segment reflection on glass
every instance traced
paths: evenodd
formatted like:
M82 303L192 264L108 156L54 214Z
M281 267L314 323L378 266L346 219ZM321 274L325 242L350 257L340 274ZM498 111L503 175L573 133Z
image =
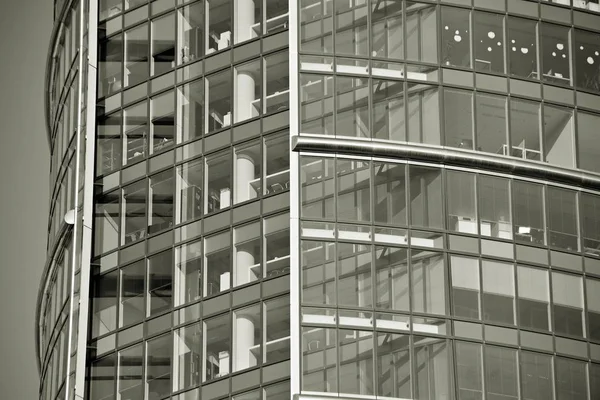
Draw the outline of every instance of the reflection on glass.
M231 33L232 28L231 24L232 8L231 10L232 3L228 0L207 0L206 11L206 19L208 23L208 32L206 53L207 55L217 51L223 50L231 45L232 36Z
M589 336L591 340L600 341L600 280L586 278L586 283L587 313L587 318L589 330Z
M369 7L367 1L358 2L338 1L335 1L335 12L336 16L335 21L336 30L335 35L335 48L337 54L341 54L367 56L368 54L369 35L367 27L367 16ZM401 33L401 26L400 29L396 28L396 34Z
M161 398L170 393L171 389L171 369L172 341L170 333L157 338L147 341L146 346L146 357L147 361L146 368L146 394L147 398Z
M170 147L173 145L175 136L175 100L173 90L166 93L155 97L151 99L151 122L152 142L153 144L152 149L153 153L161 151Z
M436 168L431 168L414 165L409 165L410 188L411 214L411 224L417 226L433 228L443 228L444 224L442 201L442 184L441 171Z
M570 37L569 28L548 23L542 23L540 32L541 40L542 80L546 82L558 84L569 85L571 81L570 60Z
M204 366L203 381L207 381L228 375L230 373L231 335L231 322L229 313L221 316L205 320L203 330L203 344Z
M175 15L171 13L163 17L155 19L151 22L152 32L152 62L151 67L152 75L158 75L168 71L175 67L176 48L175 47Z
M333 1L329 0L299 0L300 12L300 47L301 51L324 53L329 53L333 52L333 20L332 16L333 10Z
M439 122L440 110L438 88L432 86L419 83L408 83L407 92L407 105L408 113L407 117L408 139L409 142L423 143L437 145L441 145L440 128L440 120Z
M263 277L269 277L281 275L289 273L290 269L290 252L289 229L289 213L285 213L262 219L264 223L263 231L264 235L263 243L266 263L266 266Z
M373 341L373 333L370 331L361 331L355 330L341 329L338 332L339 350L339 392L366 396L374 394L373 363L374 354ZM410 365L405 358L395 354L396 358L401 358L404 363Z
M337 136L349 136L362 138L366 138L370 137L369 119L368 105L369 101L369 92L368 79L360 78L342 77L338 76L336 79L336 108L335 131Z
M552 357L544 354L520 351L520 374L523 398L535 400L552 399L553 387Z
M337 175L337 202L336 207L337 211L337 215L340 220L361 221L365 222L370 220L370 164L364 161L341 159L336 159Z
M89 385L89 393L90 399L97 400L107 400L115 397L115 387L114 383L115 379L115 375L116 358L115 354L111 354L101 359L91 362Z
M289 174L289 137L284 134L269 137L265 139L264 150L266 154L266 173L264 185L263 194L277 193L289 189L290 185ZM258 192L260 192L260 180L258 180ZM256 183L250 183L254 186Z
M120 224L119 197L118 190L104 195L97 196L95 202L94 239L94 254L98 255L116 248L119 244L119 228Z
M543 212L543 197L542 192L544 188L540 185L534 184L527 182L513 181L512 191L514 222L514 232L516 241L528 243L545 244L545 228Z
M406 182L405 164L391 164L374 162L373 167L375 172L374 205L374 219L376 223L380 223L398 225L402 226L407 224L407 209L405 188Z
M486 72L504 73L504 55L505 51L504 38L504 19L503 15L483 12L474 12L474 46L475 70Z
M334 215L334 182L333 178L334 160L326 158L301 157L301 182L302 216L310 218L332 218Z
M443 254L435 252L411 249L411 283L410 287L412 291L412 310L416 312L432 314L439 314L443 315L447 314L446 295L447 286L445 260ZM436 333L443 333L438 331L436 326Z
M232 269L231 256L231 241L230 232L227 231L222 233L208 237L204 241L204 296L210 296L218 294L223 291L231 289L231 273Z
M451 268L452 290L453 315L460 317L480 319L480 305L479 293L480 289L479 276L479 259L455 256L450 256Z
M471 67L470 25L470 11L465 9L450 7L442 7L442 24L443 28L442 35L442 65L448 65L460 67Z
M173 391L177 391L198 385L200 382L200 371L202 367L200 351L201 349L201 336L202 330L200 322L174 331L173 352L174 359L173 366Z
M549 295L548 272L540 269L518 266L517 270L519 301L519 324L521 327L530 328L547 331L549 330Z
M201 241L196 241L177 247L175 252L176 262L176 266L174 279L175 289L175 306L184 304L198 300L201 296L202 255L201 248Z
M509 74L519 77L539 79L537 61L537 48L536 21L509 16L507 20L507 26L508 44L507 48L509 63Z
M124 126L123 130L124 144L124 158L123 163L127 164L135 162L147 156L148 146L148 112L147 101L144 101L128 108L124 110Z
M576 66L576 70L575 83L578 88L586 89L596 91L600 91L600 69L597 67L600 62L600 39L596 33L575 29L574 62Z
M302 303L323 304L336 304L336 286L335 281L336 273L335 258L336 260L335 243L310 241L303 240L301 243L302 289Z
M149 49L150 45L148 37L148 24L146 23L125 32L125 86L133 86L147 80L149 76Z
M190 62L195 60L203 56L204 44L204 24L203 13L204 5L202 1L186 7L178 9L178 49L177 59L179 64Z
M206 188L205 199L205 213L209 213L223 209L231 206L232 171L231 160L231 154L227 152L216 154L206 158L205 173L207 180L205 183Z
M373 79L371 83L372 87L372 110L373 138L400 141L406 141L405 124L404 85L402 81L383 80Z
M587 380L586 367L587 363L580 361L556 357L555 362L556 386L556 400L587 400L587 389L588 385Z
M147 312L148 316L160 313L172 307L172 251L170 250L148 257L148 278L147 287L148 305Z
M230 126L232 122L231 118L232 106L232 90L231 73L229 69L225 71L206 77L206 97L208 101L208 115L206 115L206 128L208 133Z
M482 351L481 344L462 342L455 342L456 358L456 368L457 382L459 397L461 399L479 400L483 399L483 384Z
M99 50L98 57L98 97L109 95L119 90L123 87L122 78L123 56L123 35L118 35L106 40L99 42L98 46Z
M530 160L541 160L540 133L540 110L541 106L539 102L525 100L512 97L510 100L510 135L511 145L510 149L504 148L502 154Z
M301 107L300 111L301 127L300 129L301 133L311 133L329 135L334 135L333 120L333 77L329 76L310 74L300 74L300 95Z
M302 329L302 390L324 392L338 392L338 372L336 367L337 363L336 329L304 327ZM356 374L353 379L356 381Z
M178 210L176 223L184 222L198 218L202 213L202 181L203 177L202 170L203 160L196 160L182 165L177 168L177 174L176 191L178 199L177 204Z
M233 285L236 286L242 285L259 279L261 275L261 254L260 225L258 221L253 223L234 228L234 268Z
M264 102L262 107L263 113L268 113L280 111L289 108L289 52L280 52L264 57L266 86L264 96L265 94ZM287 5L287 2L277 2L279 3Z
M514 266L511 264L496 262L488 260L482 260L483 290L483 314L484 320L491 322L502 323L511 325L515 323L515 301Z
M549 186L547 193L548 225L548 241L551 246L572 251L579 251L579 245L576 208L576 192Z
M453 385L449 377L449 362L451 358L451 349L447 341L443 339L420 336L413 336L414 344L414 359L416 376L415 377L415 391L414 398L426 400L441 399L449 399L453 398L452 389Z
M435 5L416 2L411 1L407 1L405 9L406 17L406 60L412 60L433 63L437 63L438 57L438 32L437 13ZM394 1L398 5L402 3L401 1Z
M582 277L554 272L552 274L552 284L553 306L552 310L554 323L554 331L557 333L581 337L585 337L585 329L583 315L583 286Z
M579 168L595 172L600 172L600 159L597 154L600 154L600 142L597 137L598 127L600 124L600 116L581 112L577 113L578 155Z
M372 49L371 56L380 58L403 59L403 36L402 15L403 1L391 1L389 2L371 2L371 33ZM339 30L336 37L336 41L341 41ZM352 18L347 18L350 23Z
M123 188L123 196L124 220L122 226L122 244L126 244L143 238L145 237L147 224L146 219L146 181L144 180Z
M488 94L477 93L475 97L476 117L476 130L477 150L497 154L508 154L507 147L508 140L507 135L507 98L504 96L499 96Z
M177 94L178 112L178 126L179 130L178 135L178 142L185 142L201 136L204 132L204 80L198 80L188 84L178 87Z
M148 233L151 234L172 227L173 223L173 194L174 190L173 173L171 169L157 174L150 177L150 199L148 213Z
M144 386L142 385L143 369L143 345L140 344L119 352L118 381L118 389L119 399L139 399L144 397Z
M583 242L583 250L587 255L600 256L600 197L582 192L580 195L580 203L579 207L580 219L580 223L582 228Z
M448 229L459 232L474 234L478 233L475 190L475 174L455 171L448 171L446 175L446 192L448 211Z
M265 339L263 354L263 361L268 363L288 359L290 356L290 334L289 295L264 302L265 308L264 316L265 320L264 326L266 326Z
M544 132L543 130L544 144L544 157L547 162L551 164L567 167L574 167L573 147L574 139L573 114L573 110L548 105L544 104L543 112Z
M444 91L444 124L445 146L460 148L471 150L473 149L473 92L446 88Z
M480 175L478 180L479 186L479 211L481 220L480 227L480 231L481 235L501 238L506 239L512 239L512 234L510 204L508 184L508 180L490 176Z
M97 120L97 137L96 176L106 174L121 167L122 152L121 137L121 122L122 124L121 112L116 112L109 115L99 116Z
M91 307L92 319L91 336L96 337L112 331L116 329L117 303L117 295L118 273L116 270L107 274L94 276L92 282L92 292Z
M517 350L492 346L485 346L485 377L486 399L518 399L517 354Z
M144 261L139 261L121 269L121 277L120 282L121 286L120 293L120 308L119 312L120 320L119 326L121 327L141 321L145 315L144 308L145 265Z

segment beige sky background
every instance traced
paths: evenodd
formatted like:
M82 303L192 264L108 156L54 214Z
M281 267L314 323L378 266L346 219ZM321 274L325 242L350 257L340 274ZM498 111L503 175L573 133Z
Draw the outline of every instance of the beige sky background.
M2 360L0 368L0 399L37 399L39 380L35 359L34 325L37 291L45 257L48 206L49 152L46 136L43 109L44 77L46 60L53 19L53 0L0 0L0 252L0 353Z

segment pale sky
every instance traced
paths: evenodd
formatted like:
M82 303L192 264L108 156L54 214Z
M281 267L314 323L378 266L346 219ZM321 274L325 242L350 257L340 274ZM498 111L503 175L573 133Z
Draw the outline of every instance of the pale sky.
M53 18L53 0L0 0L0 129L0 352L2 359L0 370L0 397L8 399L37 399L39 380L35 359L34 325L37 294L41 274L45 261L48 209L49 149L46 137L43 108L44 78L47 53Z

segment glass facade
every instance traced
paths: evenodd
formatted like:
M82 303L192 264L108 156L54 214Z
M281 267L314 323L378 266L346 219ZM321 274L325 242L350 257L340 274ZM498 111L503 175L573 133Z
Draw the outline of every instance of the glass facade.
M37 340L41 399L308 400L327 398L466 400L593 400L600 397L600 149L596 139L600 116L600 10L597 0L87 0L57 3L48 74L46 108L52 158L48 258L38 302Z

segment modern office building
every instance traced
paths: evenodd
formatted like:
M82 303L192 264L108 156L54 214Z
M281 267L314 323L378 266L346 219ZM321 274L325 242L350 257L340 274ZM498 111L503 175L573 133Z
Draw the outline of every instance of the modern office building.
M600 400L600 6L598 0L74 0L57 1L46 76L46 117L51 155L47 261L38 296L36 343L40 376L40 399L133 400L314 400L318 399L511 400Z

